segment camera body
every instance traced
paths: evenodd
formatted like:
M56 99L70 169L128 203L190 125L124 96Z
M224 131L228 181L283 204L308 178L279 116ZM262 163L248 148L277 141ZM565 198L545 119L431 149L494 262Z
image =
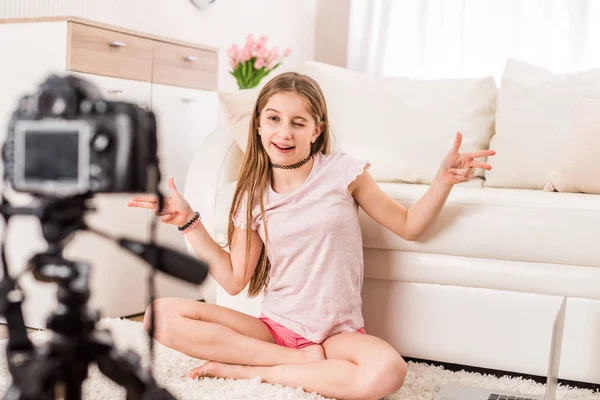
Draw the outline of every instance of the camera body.
M152 112L132 103L105 100L98 89L87 81L72 75L61 76L52 75L41 84L35 93L26 95L19 99L17 108L11 116L2 153L4 165L4 178L15 191L30 193L39 196L57 198L98 193L119 193L156 192L160 179L157 152L157 137L155 116Z

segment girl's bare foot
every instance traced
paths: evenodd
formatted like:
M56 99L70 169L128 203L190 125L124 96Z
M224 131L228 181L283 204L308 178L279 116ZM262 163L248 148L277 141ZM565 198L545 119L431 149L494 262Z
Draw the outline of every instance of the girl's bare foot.
M189 375L191 379L205 377L240 379L251 379L250 372L254 368L246 366L229 364L214 361L210 361L201 366L194 368Z

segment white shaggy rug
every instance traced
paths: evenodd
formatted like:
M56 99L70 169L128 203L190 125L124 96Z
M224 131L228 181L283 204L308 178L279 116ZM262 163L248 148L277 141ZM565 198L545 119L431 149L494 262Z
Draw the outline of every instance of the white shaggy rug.
M319 400L326 400L324 397L298 389L262 383L256 378L252 380L238 380L206 378L193 380L188 378L189 371L204 362L189 357L158 344L155 348L154 374L159 385L166 387L177 399L228 400L298 400L302 399ZM409 372L403 388L385 400L425 400L432 399L443 383L449 382L538 394L544 394L544 386L531 380L506 377L502 378L466 372L452 372L442 368L419 363L409 362ZM140 322L117 319L102 319L99 324L100 328L109 328L119 350L132 349L142 356L144 366L148 365L147 336ZM84 398L103 400L125 399L125 390L100 373L96 366L92 364L89 377L84 386ZM600 400L600 393L589 390L558 386L558 400ZM0 391L2 398L10 383L11 379L7 369L5 354L6 340L0 340ZM35 332L29 336L36 345L40 344L50 337L50 332Z

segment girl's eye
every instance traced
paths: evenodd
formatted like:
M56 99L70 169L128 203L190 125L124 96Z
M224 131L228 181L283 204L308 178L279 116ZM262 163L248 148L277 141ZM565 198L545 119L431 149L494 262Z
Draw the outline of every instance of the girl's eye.
M279 118L276 116L270 116L268 117L267 118L267 119L273 121L277 121ZM294 122L293 124L300 127L304 127L304 125L299 123Z

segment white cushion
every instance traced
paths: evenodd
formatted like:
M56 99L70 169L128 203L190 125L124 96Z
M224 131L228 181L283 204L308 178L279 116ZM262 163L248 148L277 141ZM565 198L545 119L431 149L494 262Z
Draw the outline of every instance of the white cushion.
M245 152L249 132L249 128L252 112L260 90L259 88L247 89L229 92L225 91L219 92L219 99L225 117L225 121L235 141L242 151Z
M576 192L600 194L600 158L597 153L600 148L600 99L594 99L586 97L577 104L568 136L566 146L563 150L560 165L551 172L549 184L544 189L566 192Z
M404 78L376 78L344 68L316 62L307 62L300 71L316 79L323 90L327 102L332 133L335 137L336 148L340 148L357 158L373 161L373 165L370 171L376 181L387 182L431 183L444 157L451 148L456 132L463 132L463 143L461 151L473 151L487 149L493 132L496 92L495 80L490 76L476 79L434 80L416 80Z
M365 270L364 274L365 278L375 279L481 288L593 299L600 299L600 268L591 268L586 266L522 261L509 261L502 259L469 257L396 250L364 249Z
M490 142L490 147L497 151L492 163L493 169L485 173L486 186L496 187L532 189L543 189L548 180L550 171L557 167L562 149L564 147L571 120L572 107L585 95L600 95L600 68L575 74L553 74L551 71L515 60L509 60L502 78L502 84L498 94L495 133Z
M406 242L361 213L361 224L365 248L389 249L491 259L550 263L600 267L600 253L597 248L600 235L600 203L597 196L583 194L496 188L475 188L458 185L452 191L442 211L420 242ZM381 183L382 189L407 207L413 204L427 191L428 185L393 184Z

